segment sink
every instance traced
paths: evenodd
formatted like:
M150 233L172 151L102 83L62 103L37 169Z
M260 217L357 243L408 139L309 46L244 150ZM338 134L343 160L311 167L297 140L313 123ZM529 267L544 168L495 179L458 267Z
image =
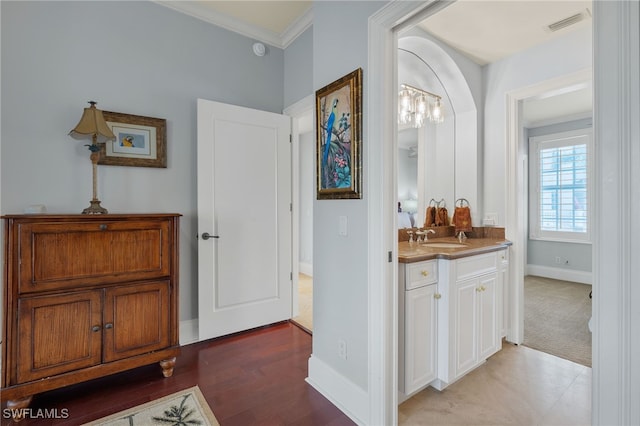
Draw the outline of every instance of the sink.
M466 244L456 243L438 242L428 243L428 242L423 244L424 247L431 248L458 248L467 247L467 245Z

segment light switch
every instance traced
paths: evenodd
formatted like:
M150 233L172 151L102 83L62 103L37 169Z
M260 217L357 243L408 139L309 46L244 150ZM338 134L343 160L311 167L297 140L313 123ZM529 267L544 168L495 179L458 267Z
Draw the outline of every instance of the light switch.
M339 216L339 226L338 235L343 236L347 236L347 216Z

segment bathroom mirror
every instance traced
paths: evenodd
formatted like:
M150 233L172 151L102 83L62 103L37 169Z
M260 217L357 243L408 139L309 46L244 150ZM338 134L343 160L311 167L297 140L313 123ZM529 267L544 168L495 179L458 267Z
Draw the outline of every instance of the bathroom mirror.
M404 214L399 214L398 223L398 228L418 227L418 196L418 129L409 127L399 130L398 139L398 195L399 209Z
M398 198L403 210L411 215L414 227L421 227L424 223L424 212L431 199L444 201L448 210L452 212L455 199L455 131L454 127L455 117L445 89L432 68L421 58L413 52L400 48L398 52L398 81L399 85L404 83L441 96L445 120L441 123L436 123L426 120L422 127L416 128L411 125L399 125L398 140ZM405 215L399 215L398 228L406 227Z
M451 217L456 198L466 198L471 206L473 223L479 223L478 213L482 211L479 194L481 178L478 163L481 142L477 108L474 95L481 99L482 68L476 64L464 63L464 71L440 45L421 30L412 30L409 34L398 40L398 92L401 84L407 84L440 96L443 107L444 121L440 123L433 123L427 120L424 126L417 129L399 125L398 132L399 159L398 164L398 201L413 206L413 186L408 183L409 173L415 168L415 211L415 226L422 227L424 223L424 214L430 200L444 200ZM415 159L415 167L410 160Z

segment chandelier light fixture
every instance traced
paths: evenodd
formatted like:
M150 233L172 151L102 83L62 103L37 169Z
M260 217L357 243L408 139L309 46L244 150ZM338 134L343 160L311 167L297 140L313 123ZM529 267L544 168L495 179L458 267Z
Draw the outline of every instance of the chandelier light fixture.
M433 123L443 123L444 117L441 96L432 93L406 84L401 84L401 89L399 93L398 106L398 123L411 125L416 128L422 127L427 119Z

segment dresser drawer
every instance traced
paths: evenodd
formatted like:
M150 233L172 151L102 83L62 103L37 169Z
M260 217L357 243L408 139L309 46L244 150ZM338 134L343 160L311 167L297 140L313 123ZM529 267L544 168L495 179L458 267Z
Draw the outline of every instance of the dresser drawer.
M19 293L25 293L90 286L169 276L171 268L170 261L171 222L164 220L132 221L94 221L89 222L65 223L21 223L18 232L19 284L18 289Z
M406 265L407 271L406 276L405 289L408 290L430 284L436 283L438 280L438 276L437 261L426 261Z

